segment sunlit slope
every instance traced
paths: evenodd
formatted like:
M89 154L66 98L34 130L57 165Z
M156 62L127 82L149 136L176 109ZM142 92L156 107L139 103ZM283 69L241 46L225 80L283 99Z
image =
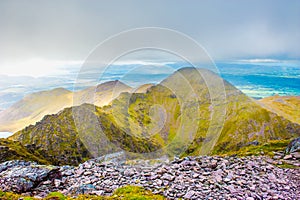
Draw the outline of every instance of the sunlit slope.
M224 87L217 87L214 81L218 79L217 75L207 70L198 70L194 68L185 68L177 71L159 84L148 89L146 93L123 93L113 100L111 104L101 108L90 105L83 105L72 109L68 108L58 114L51 116L47 116L35 126L30 126L15 134L10 139L17 140L24 144L37 144L39 152L46 154L51 162L71 163L74 161L79 162L83 159L93 156L97 156L122 149L134 153L144 153L155 152L161 148L160 154L177 155L195 155L213 153L221 153L238 150L243 147L276 140L289 139L300 135L300 126L263 108L230 84L224 81ZM225 90L226 98L221 95ZM211 86L218 88L212 90Z
M300 96L273 96L271 97L264 98L260 100L259 101L260 105L261 105L270 111L275 113L286 118L287 119L293 122L300 124Z
M300 135L300 126L289 121L263 108L229 83L224 80L224 87L227 99L217 96L213 98L210 90L207 85L215 86L213 82L217 79L217 75L206 70L202 70L198 71L193 68L185 68L178 71L166 79L159 85L150 88L146 94L124 94L112 102L112 113L121 128L135 134L141 135L146 133L151 135L156 134L167 151L175 153L181 152L185 149L185 153L196 155L211 152L219 152L231 150L237 150L252 143L263 143L270 140L287 139ZM190 145L186 149L184 147L191 141ZM221 95L222 88L218 88Z
M42 117L48 114L52 114L56 113L62 109L66 107L72 106L72 92L62 88L40 92L28 95L23 99L16 103L6 110L0 113L0 131L14 132L30 124L32 124L42 119Z
M100 106L106 105L110 103L112 99L116 98L121 92L131 91L132 88L118 81L110 81L99 85L95 87L91 87L81 91L76 92L72 92L62 88L39 92L28 95L23 99L12 106L6 110L0 113L0 131L15 132L31 124L34 124L40 120L46 115L50 114L54 114L65 108L73 106L80 105L84 103L91 103Z
M129 92L133 89L132 88L125 84L121 82L116 80L117 81L109 81L101 84L94 87L90 87L81 91L74 93L74 104L76 105L80 105L84 103L94 104L95 105L100 107L109 104L114 98L118 97L120 93L125 92Z
M146 93L148 89L152 87L153 86L155 85L153 84L144 84L132 90L133 93Z

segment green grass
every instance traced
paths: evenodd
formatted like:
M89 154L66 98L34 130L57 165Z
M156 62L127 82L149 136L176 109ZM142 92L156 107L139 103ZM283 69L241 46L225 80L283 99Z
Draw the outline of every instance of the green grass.
M8 140L8 139L1 138L0 141L0 146L4 146L8 148L7 150L2 150L0 156L0 162L4 162L10 160L17 160L34 161L40 164L51 164L42 157L38 152L29 152L29 150L24 147L20 142Z
M132 200L163 200L166 198L160 195L155 195L151 192L141 187L135 186L125 186L120 188L119 188L111 195L113 196L106 196L84 195L79 195L78 197L74 198L67 196L65 196L59 192L53 192L49 194L46 198L43 199L47 200L83 200L87 199L92 200L111 200L115 199ZM23 196L21 195L9 192L4 192L0 191L0 199L3 200L17 200L21 198L24 200L36 200L36 198Z
M49 194L48 195L46 198L47 200L54 199L61 200L65 200L68 198L66 197L61 193L59 192L53 192Z
M263 153L263 155L273 156L274 154L274 152L283 151L284 151L287 146L290 142L292 140L273 140L266 143L260 145L254 146L256 145L252 145L241 147L240 149L231 151L215 152L214 153L215 155L219 154L224 155L232 155L243 156L247 156L256 155L254 156L261 155L262 151Z
M275 166L285 169L299 169L300 167L290 164L284 162L282 164L278 164Z

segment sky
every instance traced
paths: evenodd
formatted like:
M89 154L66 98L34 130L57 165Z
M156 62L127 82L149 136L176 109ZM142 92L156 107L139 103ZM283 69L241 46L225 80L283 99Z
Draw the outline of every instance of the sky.
M43 76L62 73L69 67L80 66L94 48L100 43L111 36L130 29L146 27L161 27L175 30L183 33L192 38L204 47L213 60L255 60L268 61L275 59L300 60L300 0L294 0L225 0L192 0L188 1L178 0L153 0L149 1L133 0L120 1L112 0L53 0L49 1L43 0L0 0L0 74L13 75L20 75Z

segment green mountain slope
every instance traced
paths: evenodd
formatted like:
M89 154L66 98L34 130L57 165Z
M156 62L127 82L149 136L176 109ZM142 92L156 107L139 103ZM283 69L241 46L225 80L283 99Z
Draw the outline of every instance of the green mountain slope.
M229 83L224 81L226 96L225 102L222 98L213 103L211 95L203 76L212 81L216 79L216 75L206 70L200 70L201 77L194 68L186 68L180 70L166 79L161 84L151 88L146 94L123 94L122 98L118 98L112 102L112 113L117 119L119 126L123 129L136 134L149 133L157 133L163 142L161 145L167 147L167 151L173 153L181 152L185 149L185 155L189 154L196 155L209 153L211 149L215 153L237 150L252 143L263 143L273 140L287 139L300 135L300 126L289 121L263 108L250 98L245 95ZM212 119L212 115L224 115L222 107L226 107L225 123L218 123L218 121ZM210 131L217 128L222 129L220 135L217 135L217 131ZM192 132L196 125L197 131ZM125 105L129 102L128 106Z
M94 156L98 156L123 149L133 154L155 152L160 155L165 153L171 155L195 155L213 153L223 153L229 151L236 151L244 147L274 140L289 139L300 135L300 125L291 122L263 108L230 84L224 80L224 90L226 94L226 99L222 98L222 89L216 86L217 75L207 70L198 70L194 68L185 68L179 70L156 86L149 87L146 93L123 93L108 106L101 108L90 105L84 105L72 108L68 108L55 115L47 116L34 126L30 126L14 134L10 139L17 140L24 144L36 144L36 150L48 160L56 164L75 164ZM213 91L211 87L217 88Z
M51 164L46 160L45 160L43 156L37 152L35 152L33 146L31 145L27 145L29 146L25 147L19 142L1 138L0 141L0 162L2 162L12 160L19 160L34 161L40 164Z
M125 133L117 127L112 119L100 108L87 103L80 106L71 108L67 108L57 114L45 116L42 120L35 125L36 126L31 125L13 135L8 139L20 141L23 145L35 144L35 152L37 152L53 164L57 165L66 164L76 165L97 155L92 155L86 148L81 139L86 136L92 141L95 148L100 148L97 156L104 155L113 151L120 151L120 148L130 151L146 152L153 151L154 149L159 147L155 140L148 140L135 138ZM85 135L79 136L73 117L73 112L79 112L82 122L85 126ZM105 146L106 141L101 133L102 129L106 137L113 141L113 145ZM91 119L97 119L95 121Z

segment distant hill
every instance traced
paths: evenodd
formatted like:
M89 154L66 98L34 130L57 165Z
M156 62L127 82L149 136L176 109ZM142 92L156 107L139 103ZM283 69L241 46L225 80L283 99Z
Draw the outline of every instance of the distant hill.
M39 92L28 95L23 99L12 106L6 110L2 111L0 114L0 131L14 132L30 124L42 119L42 117L48 114L56 113L63 108L67 107L72 106L72 92L62 88L52 90Z
M98 106L106 105L110 103L112 99L116 98L121 92L129 92L133 89L119 81L109 81L94 87L91 87L74 93L68 90L61 88L57 88L52 90L39 92L27 95L25 98L16 103L6 110L0 112L0 131L11 132L15 132L31 124L33 124L39 121L46 115L50 114L54 114L65 108L73 106L80 105L84 103L92 103Z
M215 154L238 150L249 145L255 145L275 140L290 139L300 135L300 125L294 123L263 108L229 83L224 81L226 99L219 98L217 93L216 101L212 101L211 95L213 95L207 86L207 80L212 87L215 80L220 79L217 75L209 71L192 68L185 68L177 71L159 84L148 88L146 93L132 93L124 92L114 99L110 105L101 108L88 104L65 109L57 114L45 116L41 121L14 134L10 139L19 141L24 145L35 144L36 150L49 161L56 164L75 164L94 156L99 156L112 151L118 151L122 149L132 153L148 153L163 148L157 153L172 155L195 155L215 153ZM224 105L226 109L226 114L223 109ZM218 119L212 122L212 118ZM221 130L219 136L217 130Z
M287 119L293 122L300 124L300 96L280 96L276 95L278 96L267 97L260 100L259 101L260 105L261 105L270 111L275 113L286 118Z
M153 86L155 85L153 84L144 84L138 87L133 90L134 93L146 93L148 89L149 89Z

